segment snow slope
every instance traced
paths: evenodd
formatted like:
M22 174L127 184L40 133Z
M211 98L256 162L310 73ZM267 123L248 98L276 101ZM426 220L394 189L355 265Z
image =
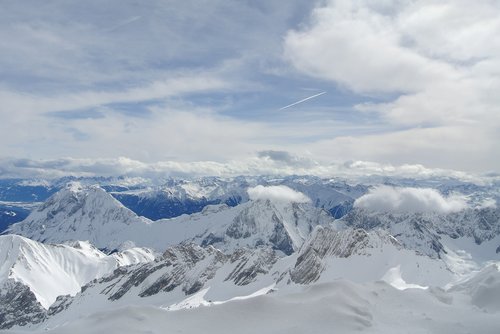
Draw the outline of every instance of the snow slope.
M154 261L144 262L141 254L131 250L108 256L86 243L72 241L64 246L43 245L20 237L8 236L23 249L21 257L6 246L5 266L0 267L8 289L0 290L0 301L7 301L20 310L29 296L23 288L44 290L35 294L44 307L59 294L50 284L61 281L62 288L74 280L73 292L79 291L83 281L89 282L74 297L60 296L44 314L32 302L25 312L23 321L9 324L23 325L32 323L30 330L43 330L53 328L52 332L163 332L165 328L174 331L234 332L237 327L242 332L284 333L327 332L333 328L341 332L364 331L370 333L430 332L447 333L498 333L499 292L498 251L500 239L499 210L494 207L475 207L451 214L378 212L353 209L341 220L335 221L318 207L341 203L342 209L368 188L295 177L288 179L265 179L265 184L285 184L309 194L315 204L283 202L263 199L248 201L235 207L211 204L198 213L153 222L137 216L99 187L86 187L73 183L50 199L24 222L14 226L12 230L41 241L91 240L101 249L123 249L134 245L151 247L165 252ZM223 196L227 189L215 179L202 182L183 182L175 195L188 198ZM58 247L73 249L70 255L58 256ZM36 278L55 276L55 282L45 278L38 282ZM39 296L45 291L54 291L53 295ZM9 264L12 253L17 260ZM56 268L54 274L46 268Z
M156 306L168 309L191 308L197 305L213 305L248 296L256 296L272 289L291 293L303 286L345 279L362 284L367 284L381 279L398 288L429 287L441 287L464 276L452 272L444 260L431 258L403 248L395 239L386 233L348 228L341 230L318 226L303 244L299 251L285 257L278 256L277 251L265 247L240 249L228 255L210 246L202 247L195 244L182 244L170 248L154 262L119 268L109 275L88 284L72 299L63 299L49 310L50 316L40 327L53 327L96 312L106 312L114 308L130 305Z
M81 286L96 278L101 277L112 272L115 268L125 265L151 261L154 259L154 254L150 250L137 248L107 256L86 242L78 242L71 245L51 245L39 243L16 235L0 236L0 284L10 280L26 285L35 294L36 298L44 308L48 308L60 295L73 295L80 291Z
M22 222L12 225L6 232L21 235L37 241L59 243L69 240L87 240L97 247L111 249L117 248L125 240L115 239L113 235L119 235L131 227L139 225L147 225L147 221L137 216L98 186L84 187L76 182L72 182L51 197L33 212Z
M230 301L225 303L173 311L151 306L128 306L90 315L47 331L36 331L47 333L137 333L141 332L156 333L172 332L197 333L241 333L255 333L292 334L332 332L343 333L360 332L367 333L448 333L452 334L473 333L496 334L500 325L500 318L497 313L490 313L471 305L462 299L463 295L457 292L452 293L443 291L415 289L398 290L384 282L358 284L343 280L338 280L333 282L298 288L294 291L288 292L279 291L247 299ZM8 331L8 333L22 333L15 331Z

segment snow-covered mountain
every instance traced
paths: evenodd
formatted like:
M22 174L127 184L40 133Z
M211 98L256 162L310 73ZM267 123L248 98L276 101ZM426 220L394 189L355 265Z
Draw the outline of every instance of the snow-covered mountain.
M305 194L311 199L314 206L325 209L336 218L342 217L352 209L355 200L366 193L373 185L384 184L399 187L404 186L436 188L444 194L459 192L480 202L483 196L498 200L500 196L497 183L480 185L451 178L431 178L418 180L393 178L370 177L365 180L326 179L310 176L289 176L285 177L267 176L242 176L232 178L206 177L191 179L170 178L159 180L152 180L140 178L114 177L76 178L72 177L50 180L0 180L0 201L19 202L24 206L43 201L62 188L69 182L78 182L86 186L97 184L111 194L123 204L137 214L153 220L176 217L185 214L200 212L205 205L224 204L235 206L248 200L247 189L257 185L270 186L283 185ZM20 220L14 220L9 216L5 216L3 224L8 225Z
M170 319L170 326L203 330L177 317L189 318L184 309L193 308L194 320L203 325L214 312L239 325L238 312L262 308L284 321L284 311L299 318L318 319L335 317L337 325L347 330L389 331L391 322L378 305L408 321L415 319L420 327L432 332L460 328L465 332L480 328L493 334L499 320L490 314L498 313L498 262L500 258L500 218L494 186L483 193L484 187L450 183L439 185L444 192L432 195L446 203L458 188L464 189L462 206L451 211L385 210L388 201L373 202L369 209L358 206L356 200L376 189L370 184L362 185L310 177L256 177L225 180L213 178L186 181L172 180L159 187L130 189L107 185L112 194L100 187L73 182L51 197L24 221L12 226L9 231L44 243L12 235L0 236L0 255L6 265L0 265L0 301L3 308L0 317L2 327L20 326L33 330L83 330L79 326L86 325L98 332L111 325L113 330L133 331L135 320L123 320L122 313L141 319L152 319L153 324L143 323L145 330L155 330L162 319ZM179 212L190 209L182 206L190 201L209 204L198 212L155 221L139 216L116 199L119 193L155 201L161 196L181 207ZM268 326L260 328L265 332L293 332L293 328L282 328L259 312ZM453 318L447 312L465 315L461 327L454 327ZM425 327L428 309L437 314L430 316L437 327ZM153 260L153 253L132 246L150 247L160 254ZM246 189L261 184L267 186L251 192ZM392 182L405 182L412 187L420 185L410 180ZM401 309L421 313L403 314ZM317 308L310 311L298 304ZM424 198L429 207L436 204ZM133 327L119 325L122 320Z
M227 179L210 177L192 180L170 180L162 185L127 191L112 191L112 195L129 208L138 214L154 220L165 218L172 218L184 214L199 212L205 205L224 204L234 206L249 200L247 189L257 185L272 186L283 185L300 192L311 198L313 205L329 212L335 217L341 217L350 210L355 199L367 192L368 187L363 185L350 185L345 182L330 180L323 180L317 177L303 176L301 177L287 177L283 178L269 177L239 177Z
M315 227L319 225L326 225L332 221L331 217L324 211L316 208L306 203L292 203L274 202L268 199L262 199L248 202L237 207L228 210L236 213L229 223L211 226L201 237L201 245L213 245L222 249L247 247L270 246L274 249L279 250L288 255L299 249L304 241Z
M124 307L131 304L158 307L170 310L216 305L245 296L254 296L271 291L278 291L284 294L300 290L301 286L335 281L342 278L354 282L365 284L381 279L398 289L414 288L440 287L466 276L453 271L446 261L434 259L403 248L396 239L386 233L377 231L367 232L361 229L327 227L317 226L298 251L289 256L283 257L276 251L268 247L241 248L227 255L212 246L204 246L188 243L171 247L153 262L118 268L112 274L93 281L83 287L82 292L73 297L62 297L48 309L48 318L43 326L51 327L96 312L105 312L118 307Z
M19 324L32 318L33 313L43 314L54 302L59 295L74 295L79 292L82 286L94 279L108 274L118 267L144 262L148 262L154 260L154 253L150 250L142 248L135 248L110 255L104 254L87 242L75 242L70 244L60 245L44 244L16 235L5 235L0 237L0 301L1 313L5 318L0 322L4 328L15 322Z
M52 315L49 323L57 323L63 319L71 318L88 313L89 308L93 312L132 303L140 305L154 305L167 307L181 302L189 296L208 288L212 291L205 293L207 298L228 299L240 295L247 295L266 286L272 285L278 278L278 272L271 273L273 266L279 259L275 251L268 248L250 249L241 249L229 255L225 254L211 246L203 247L193 244L184 244L169 248L164 254L153 262L133 266L117 268L111 275L93 281L82 288L82 292L73 298L63 298L54 304L49 311Z
M164 218L173 218L185 214L190 214L199 212L207 205L225 204L232 206L248 201L247 189L251 183L244 178L237 178L228 180L216 178L203 178L191 181L183 180L170 180L161 185L126 191L115 191L109 192L118 200L137 214L148 218L152 220L156 220Z
M299 248L306 237L315 226L329 223L333 220L326 212L307 203L295 203L265 200L249 201L235 207L224 205L207 206L202 212L166 220L151 221L143 217L139 217L98 186L85 187L77 183L71 183L64 189L55 194L23 221L13 225L8 229L8 233L21 235L37 241L59 243L71 240L87 240L101 249L116 249L129 242L142 247L151 247L163 252L168 246L190 241L205 245L215 245L223 250L268 245L288 255Z
M67 333L138 333L148 331L152 333L177 332L217 334L244 333L282 334L299 333L321 333L333 330L339 333L354 333L359 332L375 334L420 333L434 333L457 334L474 333L497 334L500 327L500 318L497 312L490 312L471 304L466 293L455 291L446 291L437 288L421 289L398 289L383 281L364 283L356 283L346 280L336 280L325 283L306 286L299 286L287 291L267 288L252 295L219 302L211 301L204 298L205 291L201 291L180 303L181 309L131 304L117 307L89 315L84 315L58 326L54 325L48 330L40 328L34 331L38 333L60 334ZM490 299L497 307L499 300Z
M500 209L493 207L486 208L469 208L456 212L443 214L443 213L378 212L357 208L353 210L342 219L347 225L368 230L385 230L399 240L406 248L414 250L432 257L442 257L454 241L467 240L470 244L483 245L484 256L491 259L498 258L500 261Z
M37 241L59 243L70 240L87 240L100 248L118 248L124 240L117 239L113 236L127 231L129 227L139 225L146 225L147 221L142 219L126 208L101 188L97 186L83 187L80 183L72 182L51 197L34 211L23 221L13 225L8 229L8 233L21 235Z

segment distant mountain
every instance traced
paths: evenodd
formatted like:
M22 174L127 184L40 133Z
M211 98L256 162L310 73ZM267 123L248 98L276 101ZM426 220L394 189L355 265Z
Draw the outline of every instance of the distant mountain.
M130 241L137 245L161 250L184 241L190 241L205 245L215 245L224 250L263 245L268 245L289 255L301 246L303 241L316 225L326 224L333 219L324 211L305 203L274 203L268 200L250 201L232 208L226 205L208 206L201 212L189 216L185 215L174 219L153 221L137 216L101 188L97 186L86 187L78 183L70 183L67 187L55 194L29 215L25 221L12 225L6 232L22 235L37 241L58 243L70 240L87 240L101 249L113 250Z
M11 225L15 223L24 220L28 216L31 211L31 207L27 207L21 203L4 202L0 202L0 233L7 229Z
M125 240L120 239L119 234L128 231L130 227L134 228L139 225L147 225L147 221L138 217L98 186L85 187L76 182L72 182L51 197L34 211L22 222L12 225L7 231L8 233L21 235L37 241L59 243L70 240L87 240L100 248L108 248L113 249L120 246Z
M113 196L137 214L153 220L176 217L185 214L200 212L206 205L223 204L234 206L248 201L247 188L258 185L283 185L300 192L311 198L313 205L329 212L334 218L339 218L346 214L351 209L355 199L367 192L368 187L361 185L352 186L344 182L325 180L315 177L303 176L282 178L268 177L239 177L231 179L205 178L187 181L183 180L173 180L157 187L128 191L112 191Z
M440 257L447 253L445 239L453 239L468 238L478 245L485 243L493 243L494 248L488 246L489 257L494 258L497 253L500 260L500 209L495 207L487 208L470 208L457 212L445 214L439 213L407 213L370 211L357 208L348 213L342 220L346 225L367 230L382 230L386 231L398 239L405 248L411 249L432 257Z
M333 220L327 213L306 203L292 203L274 202L270 200L257 200L248 202L228 210L231 214L230 219L220 221L206 229L204 233L197 236L194 240L201 240L201 245L212 245L222 249L231 249L245 247L269 246L288 255L299 249L304 241L316 226L329 224Z
M177 217L183 214L190 214L199 212L207 205L221 204L222 201L218 199L209 200L204 197L199 198L187 197L188 196L179 197L174 193L167 190L151 190L153 191L135 192L115 192L111 194L125 206L133 211L138 215L143 216L149 219L154 220ZM240 203L236 200L229 203L233 206Z
M10 225L23 220L27 217L36 204L44 201L53 194L60 188L52 186L50 182L44 181L13 179L0 179L0 233L7 229Z
M42 180L33 180L11 179L0 179L0 201L17 202L42 202L59 190L59 187L52 184L51 182Z
M139 178L115 177L89 177L83 178L67 177L52 180L8 179L0 180L0 201L31 203L44 201L53 194L63 188L69 182L78 182L85 186L97 184L137 214L153 220L176 217L185 214L200 212L204 206L211 204L225 204L233 206L248 201L247 188L259 185L285 185L308 196L312 201L313 205L329 212L336 218L340 218L351 210L355 200L366 193L372 185L383 184L392 186L429 187L437 189L445 195L456 192L466 195L472 200L481 200L481 196L488 193L488 197L500 200L499 183L481 185L450 178L407 179L403 178L370 176L353 182L343 179L324 179L312 176L288 176L284 177L268 176L241 176L232 178L205 177L193 179L168 178L161 180L151 180Z
M102 189L111 194L126 207L138 215L153 220L178 217L184 214L190 214L200 212L207 205L225 204L229 206L234 206L248 201L247 189L259 184L266 185L285 185L310 197L314 206L327 210L334 218L340 218L351 210L355 199L365 193L369 187L362 185L351 185L341 181L324 180L316 177L306 176L296 176L283 178L269 177L238 177L226 179L213 177L206 177L192 180L172 179L154 182L141 179L115 178L79 178L69 177L52 180L22 180L18 179L0 180L0 201L6 201L10 203L13 210L5 210L2 216L0 207L0 232L4 230L10 225L24 219L33 208L33 203L45 202L51 195L64 188L68 182L77 182L86 187L90 185L98 184ZM11 212L18 212L14 217ZM18 202L15 206L12 202Z

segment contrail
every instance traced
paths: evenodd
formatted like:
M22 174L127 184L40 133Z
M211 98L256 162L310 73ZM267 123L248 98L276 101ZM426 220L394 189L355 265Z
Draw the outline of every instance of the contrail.
M319 93L308 97L293 103L279 109L279 110L283 110L301 103L306 101L317 97L322 95L326 93L326 91Z
M142 19L142 16L134 16L136 17L132 17L124 21L119 23L112 27L105 30L107 32L111 32L117 30L117 29L132 23L141 19Z

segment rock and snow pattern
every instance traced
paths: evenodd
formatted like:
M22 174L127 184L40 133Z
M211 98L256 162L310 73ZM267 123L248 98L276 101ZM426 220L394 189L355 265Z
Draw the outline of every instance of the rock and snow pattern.
M139 331L161 332L168 327L170 331L229 333L240 327L241 332L286 333L320 332L324 331L381 333L420 332L458 333L497 333L500 326L500 273L500 212L496 204L499 192L496 186L478 186L444 181L440 184L407 180L384 180L384 184L357 184L306 177L275 179L262 177L171 182L160 191L170 191L168 201L210 204L197 212L155 221L139 216L116 199L117 187L106 185L113 194L96 185L72 182L51 196L23 221L13 225L0 238L0 328L10 332L25 331L57 333L99 333L103 332L132 333ZM145 193L139 190L126 190L130 196L156 196L158 189Z
M77 183L72 183L51 197L22 222L12 225L6 232L21 235L37 241L59 243L71 240L87 240L99 248L108 250L119 249L128 243L163 251L169 246L189 240L205 245L213 244L225 250L263 245L268 245L289 255L300 247L302 243L315 226L329 223L334 219L323 210L317 208L308 203L303 203L266 199L256 199L234 207L229 207L224 204L208 206L201 212L189 216L185 215L176 218L153 221L137 216L98 186L84 187Z
M27 310L32 309L42 313L50 307L56 300L58 296L67 295L74 295L80 292L82 286L95 279L109 274L118 267L152 261L156 255L150 250L142 248L135 248L109 255L103 253L87 242L74 242L70 244L44 244L16 235L5 235L0 237L0 297L2 301L0 308L4 316L15 316L12 321L22 318ZM24 301L20 304L9 303L17 294ZM6 319L2 321L9 323Z

